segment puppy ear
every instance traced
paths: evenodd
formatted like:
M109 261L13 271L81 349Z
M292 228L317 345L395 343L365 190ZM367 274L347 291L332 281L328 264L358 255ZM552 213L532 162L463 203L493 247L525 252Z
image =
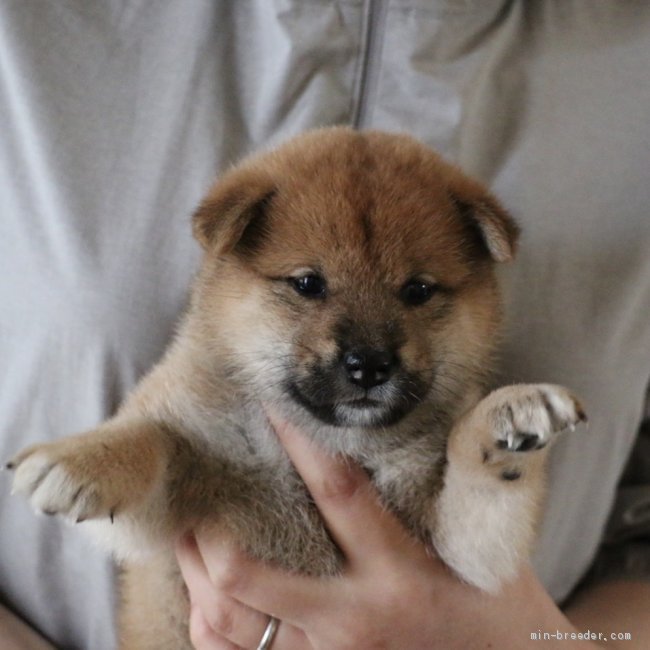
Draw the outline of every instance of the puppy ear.
M238 249L242 252L252 251L264 233L265 217L271 200L276 191L274 184L268 176L255 170L237 167L217 183L195 212L192 219L193 233L204 249L216 249L219 255Z
M464 177L460 185L449 189L452 201L461 216L478 236L482 244L493 259L498 262L512 261L516 252L520 229L510 214L503 208L498 200L480 184Z

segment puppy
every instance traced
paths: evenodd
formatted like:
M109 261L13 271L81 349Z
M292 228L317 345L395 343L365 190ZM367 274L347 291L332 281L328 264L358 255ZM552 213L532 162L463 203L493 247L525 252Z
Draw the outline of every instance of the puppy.
M92 530L124 564L121 649L132 650L189 648L187 599L173 555L173 541L188 530L206 526L234 538L250 555L303 574L332 575L340 569L342 559L266 419L264 407L270 404L333 454L346 454L366 468L384 501L416 538L433 548L461 579L490 592L514 576L531 547L543 492L543 468L547 446L557 433L585 418L578 402L566 389L550 385L510 385L483 397L502 316L494 266L513 258L519 228L486 189L407 136L333 128L309 132L272 151L247 159L217 182L193 217L194 234L204 249L204 260L193 287L189 309L169 350L113 417L92 432L25 449L12 462L15 490L27 495L36 511L57 513Z

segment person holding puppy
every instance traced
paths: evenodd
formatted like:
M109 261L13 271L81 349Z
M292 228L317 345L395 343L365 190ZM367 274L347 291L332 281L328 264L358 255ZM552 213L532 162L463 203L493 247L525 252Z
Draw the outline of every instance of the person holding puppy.
M405 529L382 508L364 473L315 449L300 432L286 422L274 421L275 428L292 459L306 481L332 533L348 560L343 576L328 581L293 576L249 559L237 549L209 536L185 539L178 545L178 558L192 598L190 627L197 650L256 648L268 625L268 616L260 612L272 612L283 621L277 628L273 648L501 648L505 650L534 647L530 632L547 631L568 647L597 647L598 634L609 625L616 626L620 615L609 601L614 594L626 604L624 619L634 643L620 643L641 648L647 638L647 618L644 613L647 586L643 584L612 583L569 608L567 617L558 610L530 567L496 596L488 596L458 581L441 562L412 541L405 541ZM601 616L596 629L592 613L595 608Z
M1 441L5 457L26 443L81 430L103 418L159 354L168 337L198 255L181 214L189 214L211 176L244 153L316 125L338 123L409 131L490 184L523 226L520 260L505 274L509 320L499 382L557 380L584 397L591 419L590 431L561 441L554 453L547 508L532 572L523 575L496 599L480 599L413 544L389 517L381 518L362 474L305 448L299 433L280 421L275 426L345 554L349 571L337 585L306 584L240 557L236 549L218 550L211 539L186 540L178 550L194 602L192 623L197 647L257 647L272 614L280 620L271 648L361 646L371 638L387 647L482 647L529 647L531 634L597 627L601 632L632 632L626 647L644 647L648 586L640 578L647 549L643 542L643 488L626 492L615 502L615 488L639 427L648 374L648 300L646 188L639 171L648 167L643 112L648 87L642 63L650 35L646 7L589 7L584 3L421 3L392 3L336 3L336 8L291 2L277 15L262 1L214 6L169 3L164 10L100 5L36 7L30 3L4 6L3 112L7 124L2 155L6 180L3 259L14 269L3 286L3 355L6 364ZM0 557L2 598L62 647L111 648L110 570L99 553L95 557L78 535L49 520L37 523L3 493ZM553 602L563 602L593 562L611 506L616 505L608 539L618 541L618 580L586 590L565 617ZM238 567L239 583L222 566Z

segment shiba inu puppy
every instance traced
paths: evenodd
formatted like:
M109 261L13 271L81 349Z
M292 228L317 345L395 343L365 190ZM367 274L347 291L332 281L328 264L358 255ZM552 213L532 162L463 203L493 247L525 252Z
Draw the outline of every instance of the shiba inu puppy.
M269 404L333 454L346 454L366 468L385 503L416 537L434 549L463 580L491 592L513 577L530 550L542 497L545 453L555 434L585 418L578 402L565 388L546 384L506 386L483 397L502 318L494 265L512 259L519 231L513 220L486 189L407 136L333 128L306 133L275 150L247 159L217 182L193 217L194 234L205 251L188 310L175 339L162 361L144 378L115 416L91 432L23 450L12 462L15 490L27 495L35 509L85 524L124 562L122 649L189 649L186 596L173 554L173 541L190 529L209 526L235 538L252 556L312 576L337 573L342 561L307 493L271 429L263 409Z

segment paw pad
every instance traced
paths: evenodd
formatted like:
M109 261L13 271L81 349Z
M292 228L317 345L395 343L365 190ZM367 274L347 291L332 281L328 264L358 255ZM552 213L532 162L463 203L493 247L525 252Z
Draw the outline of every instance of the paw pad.
M587 420L585 413L577 399L562 387L548 384L505 387L497 392L497 397L501 397L494 410L496 439L495 447L502 451L519 453L540 450L547 446L555 436L565 430L574 430L578 423Z

